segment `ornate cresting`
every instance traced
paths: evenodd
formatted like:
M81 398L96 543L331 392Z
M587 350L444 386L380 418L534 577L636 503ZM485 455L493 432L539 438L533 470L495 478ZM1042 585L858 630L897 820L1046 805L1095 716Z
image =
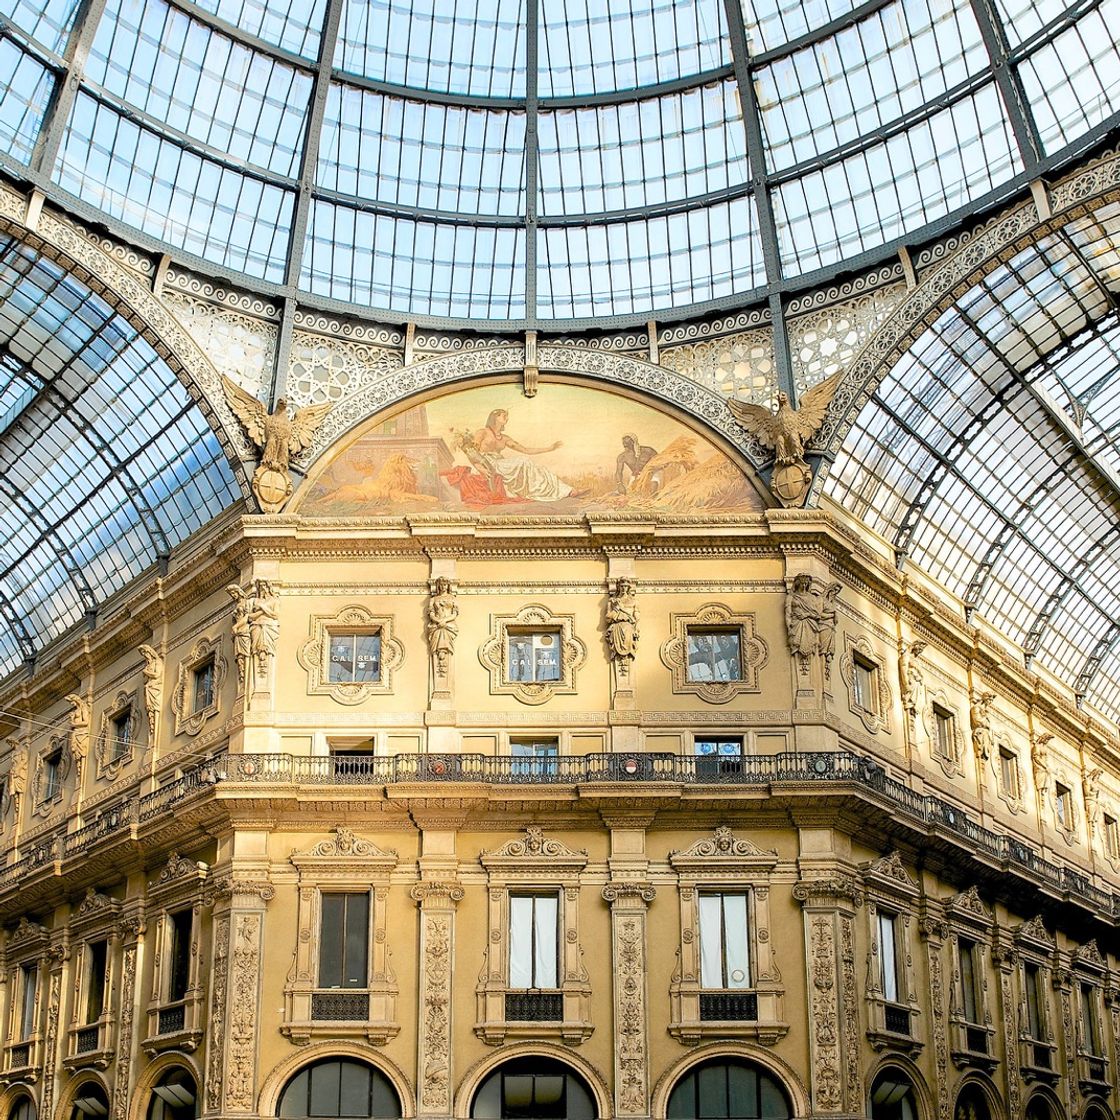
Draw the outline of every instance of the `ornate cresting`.
M862 891L846 874L830 873L803 879L793 887L793 896L803 907L806 955L809 984L810 1058L813 1115L863 1112L863 1092L859 1069L859 1006L855 1001L854 920L856 907L862 903Z

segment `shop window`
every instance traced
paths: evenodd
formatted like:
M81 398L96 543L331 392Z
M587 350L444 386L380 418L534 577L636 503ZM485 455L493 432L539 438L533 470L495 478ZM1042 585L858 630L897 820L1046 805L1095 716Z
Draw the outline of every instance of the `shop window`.
M561 1062L542 1057L526 1057L507 1062L488 1077L478 1089L472 1102L470 1116L476 1120L594 1120L598 1112L591 1090L580 1076Z
M713 628L687 627L687 680L691 682L733 682L742 680L741 644L742 640L741 631L737 628Z
M375 683L381 680L381 632L339 631L330 630L329 635L329 657L328 682L332 684L343 683Z
M322 893L319 951L319 989L366 988L368 979L369 935L369 893Z
M532 683L555 682L561 680L561 636L558 630L512 632L507 632L506 681L510 683Z
M709 1120L785 1120L793 1114L786 1090L773 1075L755 1064L734 1059L719 1058L693 1067L679 1080L670 1093L666 1114L668 1120L693 1120L699 1116Z
M402 1115L400 1099L392 1084L380 1071L362 1062L346 1059L328 1059L313 1064L299 1071L286 1085L279 1100L277 1115L282 1120L310 1120L314 1118L376 1118L380 1120L395 1120Z
M194 1120L199 1116L200 1110L196 1083L190 1073L183 1069L174 1069L165 1075L153 1089L148 1108L147 1120Z

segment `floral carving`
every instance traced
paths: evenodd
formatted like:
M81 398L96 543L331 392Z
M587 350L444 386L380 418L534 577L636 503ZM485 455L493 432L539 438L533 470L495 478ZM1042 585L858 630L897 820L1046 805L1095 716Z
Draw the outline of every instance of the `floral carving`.
M133 943L125 947L123 954L120 1005L119 1040L117 1049L116 1078L113 1097L113 1120L125 1120L128 1112L130 1069L131 1065L137 958L137 946Z
M207 1109L213 1112L220 1112L222 1103L223 1067L225 1037L226 1004L229 979L228 961L230 920L227 915L217 919L214 924L213 988L211 1000L211 1011L208 1038Z
M889 880L894 883L902 885L914 891L918 890L918 883L910 874L903 863L900 852L896 849L870 863L865 870L865 876Z
M306 857L314 858L361 857L397 857L396 851L384 851L371 841L357 836L347 826L336 826L333 837L320 841L307 852L301 854Z
M40 1107L43 1115L48 1117L53 1114L53 1094L57 1079L52 1073L57 1069L56 1056L61 1000L62 973L60 968L53 968L50 974L49 991L47 1009L47 1020L43 1044L43 1065L48 1074L44 1076Z
M933 1019L934 1051L937 1074L937 1105L939 1120L951 1120L951 1108L948 1079L949 1051L946 1026L947 1018L943 976L942 945L935 937L927 940L927 948L931 995L931 1008Z
M748 839L735 837L728 826L718 826L714 831L713 837L699 840L683 851L674 851L670 853L671 861L674 857L713 858L746 857L777 857L776 852L765 852Z
M421 1025L420 1050L421 1101L425 1113L447 1112L450 1106L450 1080L451 914L426 911L423 915L423 935L424 961L421 983L420 1003Z
M841 1107L840 1055L837 1026L838 1012L835 972L835 946L831 919L822 913L811 917L810 938L812 991L810 1001L814 1081L815 1085L814 1104L816 1111L839 1111Z
M617 1022L619 1026L616 1056L620 1112L640 1115L648 1113L646 1031L644 918L640 914L615 912L613 916L614 934L614 960Z
M255 1072L257 1002L261 916L257 914L239 914L236 918L230 990L229 1043L225 1084L227 1109L239 1111L252 1110Z
M482 860L484 864L495 858L581 858L585 861L588 853L583 850L576 852L557 840L545 836L539 826L529 826L523 838L511 840L501 847L483 856Z

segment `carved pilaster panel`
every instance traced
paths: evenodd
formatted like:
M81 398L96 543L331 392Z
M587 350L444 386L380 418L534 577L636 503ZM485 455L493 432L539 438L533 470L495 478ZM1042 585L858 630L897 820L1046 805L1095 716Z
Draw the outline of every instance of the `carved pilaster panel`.
M646 921L645 904L639 895L628 893L617 896L612 903L612 956L614 977L616 1038L615 1056L616 1116L640 1116L649 1114L648 1034L646 984Z
M228 1053L225 1081L225 1108L226 1112L251 1111L254 1107L262 918L260 913L245 913L234 916L232 959L229 988L230 998Z
M1006 1096L1010 1116L1020 1116L1021 1080L1018 1057L1018 1036L1017 1023L1019 1007L1013 988L1013 972L1017 959L1016 954L1003 952L998 959L999 969L1001 1016L1004 1028L1004 1035L1006 1086Z
M60 958L52 967L50 974L46 1024L43 1048L43 1084L40 1108L40 1114L45 1117L53 1116L54 1092L58 1065L57 1056L62 986L62 962Z
M809 1002L813 1113L842 1111L839 985L837 972L836 933L836 915L806 910L805 915L810 998Z
M454 918L452 910L429 909L426 899L421 901L421 969L419 1005L422 1017L419 1035L419 1110L421 1114L447 1113L450 1109L452 971L451 964Z
M949 1051L946 1022L948 1013L944 983L943 960L943 944L939 936L928 936L926 941L931 994L931 1006L935 1064L937 1072L936 1085L937 1113L940 1120L951 1120L951 1105L948 1080L949 1060Z
M858 1113L863 1109L864 1092L860 1058L860 1035L857 1009L859 1005L856 988L854 919L850 916L841 914L840 919L841 943L842 1001L844 1012L842 1019L845 1058L844 1067L846 1102L847 1112Z
M216 919L214 923L213 941L214 945L211 993L210 1023L207 1046L206 1111L218 1113L222 1109L223 1068L226 1033L226 1014L229 983L229 949L230 917L224 916Z
M127 1117L130 1092L130 1080L135 1018L137 962L138 945L134 942L125 946L122 958L119 1034L119 1046L117 1056L116 1075L113 1097L112 1120L123 1120Z

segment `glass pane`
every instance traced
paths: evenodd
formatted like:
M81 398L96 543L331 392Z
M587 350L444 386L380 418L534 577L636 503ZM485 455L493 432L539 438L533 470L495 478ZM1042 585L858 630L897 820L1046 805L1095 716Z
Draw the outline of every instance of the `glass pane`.
M354 680L377 682L380 678L380 665L381 639L378 633L368 635L358 635L355 640L355 655Z
M535 963L535 987L544 988L556 988L558 984L557 972L558 928L558 898L554 896L546 896L534 898L535 908Z
M541 635L534 638L535 647L535 679L539 681L554 681L559 679L558 641L555 635Z
M881 977L884 999L897 1003L899 994L898 989L895 932L896 923L893 915L879 914L879 944L881 967Z
M368 1067L354 1062L341 1062L339 1117L366 1117L371 1115L369 1107L371 1071Z
M726 959L726 987L734 989L749 988L750 982L749 957L748 953L747 898L745 894L729 894L723 896L724 935Z
M700 914L701 960L701 983L704 988L720 988L724 987L723 972L722 941L722 913L720 895L701 895L699 900Z
M976 983L974 973L974 946L966 941L960 941L959 946L959 959L964 1017L967 1022L974 1023L978 1022L976 996Z
M509 899L510 909L510 944L509 982L510 988L529 988L533 986L533 901L532 897L514 896Z
M281 1120L297 1120L308 1115L307 1102L309 1071L305 1069L298 1074L286 1087L282 1096L278 1113Z
M698 1089L698 1117L702 1120L723 1120L731 1115L727 1081L727 1067L723 1065L701 1067L697 1077Z
M321 899L320 957L319 972L319 988L336 988L342 986L343 966L343 941L342 932L344 928L345 896L340 894L322 894Z
M365 987L367 982L368 952L369 894L351 894L346 896L345 956L344 985L348 987Z
M313 1068L311 1072L311 1087L309 1115L315 1117L338 1117L341 1071L339 1062L327 1062Z
M330 682L349 682L355 680L355 635L334 635L330 636L330 655L329 678Z

